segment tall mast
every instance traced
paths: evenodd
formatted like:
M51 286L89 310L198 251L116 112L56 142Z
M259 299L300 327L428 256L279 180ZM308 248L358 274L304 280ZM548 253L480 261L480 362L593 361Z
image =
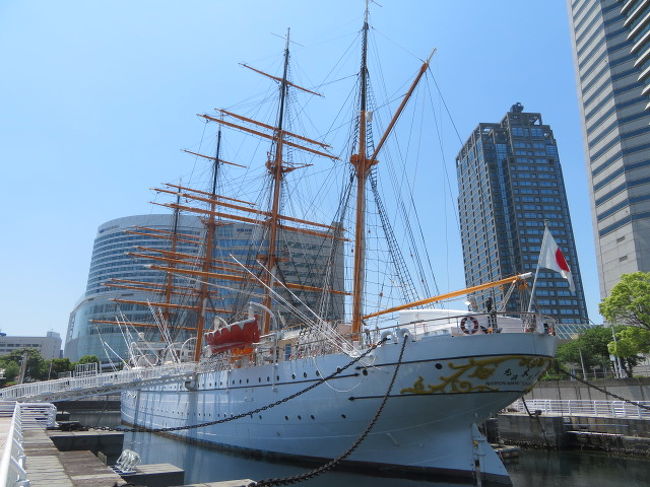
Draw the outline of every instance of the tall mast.
M221 126L220 124L217 135L217 144L215 158L213 164L213 168L211 194L210 212L207 219L204 258L202 264L202 272L206 273L210 271L214 256L214 242L216 226L215 216L216 206L215 202L217 186L217 180L220 157L221 135ZM208 305L209 292L207 279L202 279L198 298L197 341L193 360L198 361L201 356L203 339L203 335L205 327L205 316Z
M356 339L361 330L363 310L362 296L364 289L365 255L365 212L366 182L369 171L374 162L367 158L366 140L367 134L367 79L368 75L367 64L367 42L369 26L368 21L368 0L366 0L366 4L362 34L362 51L360 75L360 94L358 152L351 156L351 163L356 169L357 186L354 260L353 293L352 328L352 340Z
M172 232L170 238L170 250L173 254L177 250L178 232L178 227L180 216L180 209L177 207L180 206L180 190L178 190L176 200L177 208L174 208L173 215L173 221ZM170 305L173 290L174 276L170 271L166 276L165 285L165 303ZM162 313L166 325L169 326L170 316L169 308L164 308Z
M278 259L276 253L279 222L279 210L281 191L281 185L284 173L283 160L283 144L284 140L283 131L283 124L288 83L287 83L289 55L290 29L287 29L286 45L285 45L283 74L280 86L280 96L278 120L275 133L275 152L273 161L269 160L267 163L267 168L274 181L272 206L269 222L268 253L266 263L267 268L270 274L266 276L264 280L266 285L263 304L266 308L271 309L271 291L274 281L273 276ZM265 315L263 333L268 335L270 328L270 317Z

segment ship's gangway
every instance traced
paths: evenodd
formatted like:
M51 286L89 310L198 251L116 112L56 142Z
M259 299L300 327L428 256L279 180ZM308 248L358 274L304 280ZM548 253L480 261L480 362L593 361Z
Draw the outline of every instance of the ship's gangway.
M195 371L197 364L193 362L164 365L152 367L132 368L125 370L80 377L73 377L15 385L0 390L0 400L7 401L49 401L72 400L97 395L120 392L127 389L139 389L146 386L172 381L176 381L180 378L190 379Z

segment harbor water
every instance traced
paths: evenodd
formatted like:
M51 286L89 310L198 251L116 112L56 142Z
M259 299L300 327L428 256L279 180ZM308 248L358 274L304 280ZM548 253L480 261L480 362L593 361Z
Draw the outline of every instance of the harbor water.
M515 487L640 487L649 485L650 459L621 456L597 452L577 451L555 451L523 450L518 459L511 460L506 464ZM185 484L249 478L255 480L288 476L308 471L309 467L299 466L250 458L249 456L211 449L148 433L129 433L125 435L124 447L139 452L143 464L160 463L170 463L185 469ZM310 487L338 486L373 487L406 486L450 487L469 484L447 483L443 482L386 478L343 472L330 472L301 484Z

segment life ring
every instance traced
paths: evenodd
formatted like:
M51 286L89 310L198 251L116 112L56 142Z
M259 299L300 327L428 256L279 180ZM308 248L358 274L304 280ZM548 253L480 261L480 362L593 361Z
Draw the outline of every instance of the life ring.
M478 321L475 317L471 316L466 316L462 318L460 324L460 328L464 334L475 334L479 329L479 325ZM468 329L467 324L469 320L471 323L471 328Z

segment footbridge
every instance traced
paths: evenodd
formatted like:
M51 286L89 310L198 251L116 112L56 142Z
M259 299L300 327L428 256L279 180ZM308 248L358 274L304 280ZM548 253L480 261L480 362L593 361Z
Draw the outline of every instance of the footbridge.
M165 365L153 367L145 367L78 377L73 377L15 385L0 390L0 401L14 401L23 402L72 400L97 395L101 395L120 392L127 389L139 389L152 385L183 379L190 379L196 370L197 364L193 362Z

